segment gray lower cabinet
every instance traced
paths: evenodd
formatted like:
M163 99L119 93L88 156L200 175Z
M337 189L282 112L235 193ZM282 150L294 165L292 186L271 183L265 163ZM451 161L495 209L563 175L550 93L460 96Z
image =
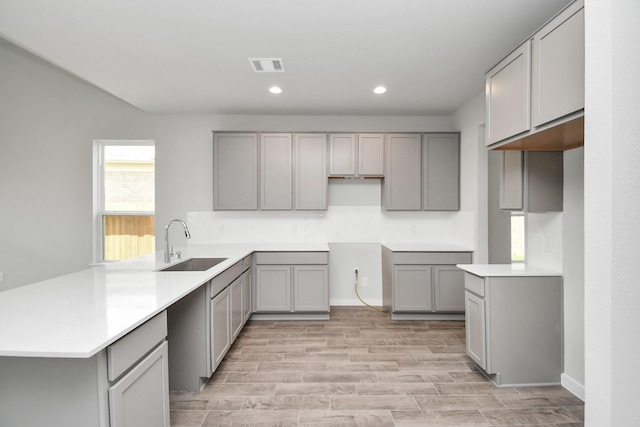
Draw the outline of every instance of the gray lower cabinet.
M414 312L419 312L432 311L433 307L432 288L432 267L424 265L403 265L394 267L393 306L393 312L405 311Z
M215 133L213 144L213 210L254 210L258 208L258 135L254 133Z
M499 199L500 209L530 212L561 212L563 208L563 153L559 151L516 151L506 150L500 152L500 195Z
M469 292L465 292L465 299L466 333L466 347L467 353L471 358L481 369L486 370L486 341L485 308L484 301L479 297Z
M262 252L255 255L255 286L254 290L255 300L254 316L259 319L262 314L274 315L285 314L299 314L306 315L321 314L323 319L328 316L329 306L328 257L327 252Z
M98 427L121 427L125 426L156 427L168 427L170 422L169 415L169 396L167 334L167 313L163 311L91 358L44 358L6 357L0 358L0 426Z
M291 266L285 265L260 265L256 267L256 303L255 312L287 312L291 311Z
M121 427L134 426L147 427L162 426L169 427L168 384L168 345L166 341L134 367L121 379L109 388L110 427Z
M466 338L467 353L482 370L498 385L505 386L528 385L550 385L559 384L562 371L562 338L563 334L562 311L562 278L558 276L526 277L522 276L510 277L481 277L465 272Z
M464 290L464 272L456 267L455 264L471 262L471 252L395 252L383 246L382 251L383 297L383 305L391 314L393 319L424 318L436 318L440 316L458 315L465 311Z
M461 312L465 310L464 297L464 287L459 284L464 282L464 275L462 271L453 265L432 266L432 271L434 295L434 311L439 312Z

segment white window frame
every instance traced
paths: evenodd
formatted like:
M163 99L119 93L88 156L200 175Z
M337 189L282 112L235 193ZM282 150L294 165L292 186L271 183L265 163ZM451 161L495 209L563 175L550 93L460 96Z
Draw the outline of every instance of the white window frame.
M94 263L101 264L115 262L110 260L104 260L104 244L103 215L120 215L124 216L129 215L133 216L144 215L155 215L155 211L108 211L104 210L104 198L105 194L104 179L104 150L106 146L155 146L155 140L94 140L93 161L93 177L94 185L93 204L94 222L93 226L94 242L93 255Z

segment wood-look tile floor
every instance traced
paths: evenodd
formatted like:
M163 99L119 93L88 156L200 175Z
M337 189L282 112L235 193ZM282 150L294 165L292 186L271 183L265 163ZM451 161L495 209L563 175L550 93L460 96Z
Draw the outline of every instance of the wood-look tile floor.
M498 388L483 377L465 353L464 321L391 321L387 315L365 307L332 307L329 321L249 322L206 387L200 392L171 392L171 427L252 426L324 426L583 426L583 402L561 387L536 387Z

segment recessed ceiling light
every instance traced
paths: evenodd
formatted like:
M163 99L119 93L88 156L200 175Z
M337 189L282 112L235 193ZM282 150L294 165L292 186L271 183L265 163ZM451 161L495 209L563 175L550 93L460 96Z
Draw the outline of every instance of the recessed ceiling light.
M282 93L282 89L281 88L277 86L274 86L270 88L269 91L270 92L273 94L278 94Z
M376 94L382 94L386 92L387 91L386 87L382 86L377 86L379 87L374 88L373 92Z

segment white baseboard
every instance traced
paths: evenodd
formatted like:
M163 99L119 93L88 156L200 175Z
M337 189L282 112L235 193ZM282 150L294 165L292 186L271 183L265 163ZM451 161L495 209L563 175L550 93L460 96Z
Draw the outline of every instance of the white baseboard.
M561 385L566 389L579 398L583 401L585 401L585 389L584 385L578 382L569 376L563 373L561 376Z

